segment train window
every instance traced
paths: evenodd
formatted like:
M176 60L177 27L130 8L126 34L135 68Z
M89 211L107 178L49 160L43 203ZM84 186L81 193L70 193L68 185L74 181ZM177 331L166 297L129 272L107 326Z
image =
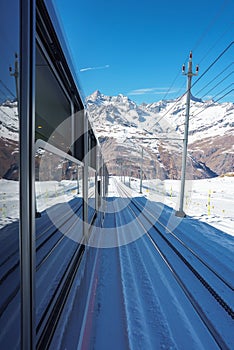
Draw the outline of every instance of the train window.
M50 316L53 312L53 306L61 297L61 287L68 284L67 274L81 248L83 238L83 163L73 156L77 154L74 150L75 133L78 121L74 112L77 108L73 101L74 97L69 88L70 84L69 77L65 72L62 61L63 53L56 37L49 37L57 44L56 49L51 51L51 41L48 45L45 37L40 36L40 27L37 34L36 59L35 113L35 172L36 222L36 313L37 345L47 340L47 326L49 329ZM77 148L81 145L78 139Z
M72 135L72 104L58 80L56 72L46 58L41 49L37 45L36 52L36 98L35 102L36 108L36 140L41 139L50 143L67 152L71 149Z
M0 279L0 344L0 349L17 349L20 345L20 283L19 260L19 211L20 207L19 192L19 151L20 147L19 134L18 97L19 75L18 61L19 49L19 4L17 0L1 0L0 21L0 45L1 49L0 70L0 264L1 268Z
M51 207L60 203L69 203L77 198L76 202L82 205L82 200L78 200L78 197L82 199L83 193L82 178L83 180L83 164L71 156L51 145L43 141L39 140L36 142L35 163L35 175L36 183L35 187L37 216L40 217L39 213L47 210ZM82 210L75 214L82 218Z
M83 164L78 161L64 152L49 144L40 140L36 142L35 162L36 172L36 182L35 186L36 200L36 225L37 245L36 243L37 257L36 290L36 324L39 335L43 330L43 321L51 311L49 306L58 298L57 291L60 285L64 283L64 275L72 261L73 257L83 238L83 194L82 190L83 172ZM59 263L56 268L55 261Z
M96 190L95 192L96 184L96 172L94 169L90 168L89 167L88 176L88 222L91 223L95 213L96 205L95 199L96 197Z

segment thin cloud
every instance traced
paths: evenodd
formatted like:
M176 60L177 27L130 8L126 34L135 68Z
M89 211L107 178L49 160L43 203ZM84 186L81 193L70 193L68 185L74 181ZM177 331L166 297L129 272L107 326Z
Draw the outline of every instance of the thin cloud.
M90 67L88 67L80 69L80 72L90 71L91 70L95 70L106 69L110 67L110 65L106 65L104 66Z
M153 88L148 88L132 90L133 91L128 92L128 95L139 95L156 94L163 94L169 90L169 88L165 87L157 87ZM170 93L174 93L178 91L176 90L172 90L168 92Z

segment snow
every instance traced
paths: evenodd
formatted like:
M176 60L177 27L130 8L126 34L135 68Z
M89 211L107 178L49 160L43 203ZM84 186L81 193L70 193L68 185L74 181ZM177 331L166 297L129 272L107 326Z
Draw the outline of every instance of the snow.
M103 239L109 240L108 233L112 227L115 233L115 248L99 248L91 243L86 249L53 338L51 348L62 349L127 349L191 349L198 350L219 348L168 267L161 254L156 254L155 248L149 241L141 227L132 217L130 210L131 203L127 197L120 196L115 184L119 179L111 177L109 188L109 196L106 202L106 212L102 226L96 225L92 230L91 240L101 243ZM167 231L171 228L175 229L179 238L227 280L231 281L234 271L234 263L233 259L234 245L233 232L229 226L233 219L233 177L226 176L207 180L195 180L188 183L187 189L186 212L188 216L183 219L175 217L173 208L178 204L179 182L174 180L143 180L143 194L139 194L139 178L131 181L132 197L154 214L158 213L159 222ZM232 321L226 317L217 301L212 299L207 291L201 288L201 283L175 259L173 254L168 252L164 242L158 236L157 243L163 249L165 256L180 275L181 282L192 287L191 292L196 301L206 313L207 317L211 319L227 346L231 349L232 339ZM59 282L63 267L69 259L75 246L71 235L57 251L48 259L48 263L37 274L37 319L41 315L50 300L55 282ZM60 202L72 200L76 195L74 181L67 181L60 184L54 181L49 182L37 183L37 192L40 196L41 206L48 209L50 205L54 206L56 199ZM1 206L9 202L7 220L17 220L17 216L10 204L14 193L17 195L17 181L0 180L0 185L6 195L1 200ZM206 274L205 269L188 253L183 252L187 259L198 267L201 274ZM233 307L233 298L228 292L222 291L224 299ZM211 214L208 216L207 200L209 193L211 197ZM12 322L17 323L18 312L11 316ZM11 306L16 305L19 295L12 301ZM208 276L209 283L217 283ZM155 234L151 226L148 231ZM66 227L71 227L72 223L68 222ZM129 236L137 238L129 241ZM221 231L213 226L221 227ZM181 245L177 241L176 248ZM119 241L125 238L125 243Z
M228 234L234 236L234 176L224 176L209 179L191 180L186 181L184 206L184 210L188 216L207 223L212 226L221 230ZM166 180L162 181L158 180L143 180L143 194L149 199L155 201L160 201L169 206L177 210L179 209L180 191L180 186L181 182L178 180ZM139 179L134 179L131 183L131 187L137 191L139 191L140 186ZM125 183L129 186L128 179ZM208 203L210 197L210 208Z
M77 181L62 180L61 182L55 181L50 181L36 182L35 185L37 207L37 211L43 211L49 208L53 205L60 203L65 203L75 197L80 197L81 194L77 195ZM19 182L10 180L0 179L0 228L1 228L10 223L19 220ZM82 187L80 181L80 189Z
M98 98L87 99L90 117L96 134L100 141L105 159L111 169L110 173L117 173L113 170L116 158L121 158L128 164L133 152L143 147L145 151L144 161L146 169L153 160L162 179L171 176L179 178L180 170L180 156L183 144L186 103L186 96L173 100L168 100L147 104L138 105L122 95L114 96L106 96L100 93ZM228 171L234 171L231 167L233 150L234 114L234 103L218 103L211 101L203 101L192 96L189 121L188 156L190 163L190 178L203 178L224 174ZM138 151L138 159L132 160L135 177L139 163L140 151ZM161 155L162 162L157 161L158 151ZM101 98L102 103L100 106L99 99Z
M217 345L186 296L180 285L191 285L191 294L209 319L214 322L218 333L224 338L225 346L231 349L233 342L233 324L228 317L224 317L220 305L210 297L209 293L201 288L200 283L167 249L159 236L156 243L163 248L165 256L155 253L155 246L149 243L144 225L139 225L130 211L131 200L125 196L120 196L115 184L115 180L120 182L120 178L111 178L104 220L99 220L103 224L94 226L89 244L86 249L51 344L51 349L126 349L216 349ZM177 218L174 211L179 206L180 180L143 179L143 193L139 195L140 179L131 178L131 196L144 207L144 211L158 219L157 223L168 235L172 231L199 256L226 280L232 281L234 272L234 222L234 176L226 176L209 179L186 181L184 208L187 215L185 218ZM171 113L156 126L157 133L181 136L183 132L184 114L184 100L168 101L139 106L121 94L112 98L103 95L97 90L88 101L91 111L95 103L100 109L97 115L93 114L96 130L103 136L113 137L127 144L126 139L136 134L141 137L149 136L147 131L153 129L158 121L172 108ZM55 234L46 246L37 252L37 264L42 261L47 251L54 251L36 275L37 321L50 303L54 290L59 283L76 247L77 240L82 241L81 219L73 218L64 224L64 231ZM233 133L233 103L218 104L211 101L205 102L192 98L189 143L201 139ZM58 204L66 204L83 196L77 193L77 181L44 181L35 183L37 210L44 213L37 223L38 228L48 227L52 214L60 218L63 205L58 212ZM18 244L17 237L19 214L19 182L0 179L0 230L1 252L7 254L7 250ZM7 312L2 316L0 343L4 341L8 348L19 348L19 292L8 306ZM7 139L18 140L18 120L15 102L8 102L1 106L0 116L1 120L0 136ZM233 294L221 289L216 280L207 275L208 282L217 288L227 303L234 309ZM19 279L19 271L9 274L3 289L5 298ZM175 242L175 246L182 251L188 260L197 267L202 275L206 275L206 270L189 252L185 252L180 243ZM181 284L177 280L165 263L165 258L180 275ZM54 242L58 241L67 231L71 231L59 248L54 249ZM8 255L6 264L9 270L17 257ZM156 147L156 141L143 139L142 143L151 144L151 148ZM5 243L9 237L6 233L12 235L12 241L6 249ZM12 232L1 230L11 222ZM146 229L154 234L151 224ZM11 327L14 331L14 337L7 337L11 333ZM126 176L126 186L129 187L129 180ZM178 132L174 131L179 124Z
M9 139L16 141L20 140L19 139L19 122L17 106L17 102L5 101L4 103L0 105L0 122L1 120L0 127L0 138Z
M90 247L85 252L85 262L86 266L82 265L81 274L91 276L87 285L87 280L83 281L78 277L75 281L71 293L72 297L66 305L53 339L52 347L68 349L72 346L78 349L153 349L218 349L219 347L203 323L198 313L185 295L183 290L165 263L163 257L155 252L154 246L150 244L146 235L135 234L135 230L141 231L140 226L132 219L129 209L130 204L127 197L120 197L115 184L115 178L110 178L109 195L106 204L106 214L102 227L95 227L92 232L99 244L103 229L107 230L112 227L116 227L116 247L107 249ZM191 217L183 219L178 219L177 231L180 238L215 270L220 272L227 280L231 281L234 270L233 258L234 246L233 237ZM218 333L223 337L223 348L232 348L232 320L223 315L222 309L216 300L212 299L207 291L201 287L201 283L188 271L184 270L182 262L178 262L170 252L164 246L164 253L176 271L184 271L179 275L183 284L191 286L191 293L216 328ZM158 207L163 206L163 214L159 219L167 225L173 212L171 208L153 200L150 205L154 213ZM131 234L139 237L130 243L126 240L126 244L119 245L119 238L123 231L126 237ZM134 199L144 203L148 201L145 194L141 195L136 191L132 191ZM219 186L222 180L227 187L233 180L223 178L215 183ZM182 252L191 263L199 265L190 254ZM233 300L232 295L225 294L229 303L233 308ZM80 309L86 304L84 317L80 320ZM157 244L162 248L164 243L157 237ZM204 267L199 267L202 274L206 273ZM167 182L167 190L174 183ZM130 221L132 230L126 230ZM217 189L212 181L213 188ZM216 282L210 279L211 284ZM144 191L148 191L145 185ZM201 187L197 185L196 190Z
M184 210L188 216L207 223L212 226L221 230L230 235L234 235L234 176L224 176L210 179L191 180L187 180L185 193ZM42 211L57 203L65 203L77 196L77 181L72 181L64 180L59 182L53 181L36 182L37 210ZM180 181L176 180L165 180L163 181L152 179L150 180L143 180L143 195L147 198L153 201L159 201L175 209L178 209L179 203ZM13 181L0 179L0 228L9 223L18 220L19 216L19 206L18 201L19 185L17 181ZM139 179L131 179L131 188L139 193L140 184ZM129 187L129 178L126 176L126 183ZM210 209L207 205L210 196ZM110 194L113 189L110 187Z
M121 132L121 125L123 121L128 121L130 130L131 123L138 127L132 129L132 133L135 134L141 131L159 133L161 127L161 131L172 137L173 135L178 137L183 135L185 118L186 96L173 100L160 101L150 104L143 104L138 106L132 101L124 95L112 96L106 96L98 91L89 96L87 100L91 118L94 122L94 127L97 131L97 136L109 135L110 130L118 140L118 133ZM233 103L216 103L212 101L203 101L192 96L190 110L189 137L189 143L204 139L233 133L234 107ZM106 119L107 112L113 119ZM105 125L105 130L103 130L103 125ZM102 132L98 133L101 128Z

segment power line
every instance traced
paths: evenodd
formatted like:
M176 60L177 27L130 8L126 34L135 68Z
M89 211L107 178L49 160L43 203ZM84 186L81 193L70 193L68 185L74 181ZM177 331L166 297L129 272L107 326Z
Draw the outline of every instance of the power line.
M198 115L203 112L207 109L211 107L213 105L206 105L208 106L204 106L206 107L194 115L192 117L190 120L193 119ZM226 94L222 95L219 99L215 100L212 101L215 103L216 103L229 94L233 91L234 91L234 89L229 90ZM219 93L219 94L223 92L223 90ZM233 85L232 83L231 85ZM183 125L182 123L181 125Z
M208 67L200 77L192 84L191 88L208 72L217 62L230 48L233 45L234 41L232 41L219 55ZM186 90L184 94L179 98L177 100L166 113L161 116L156 122L156 123L153 124L148 131L152 130L152 128L158 124L175 106L180 102L183 97L187 94L188 90ZM183 125L182 123L181 125Z
M233 23L231 23L229 27L224 31L216 41L208 50L204 56L203 56L199 62L199 66L203 60L207 57L212 50L219 42L230 29L231 27L232 29Z
M230 73L224 78L219 82L212 88L201 97L202 98L212 91L213 90L224 81L230 76L233 74L233 71Z
M210 22L199 38L195 44L193 49L191 50L193 51L199 46L203 39L214 25L215 24L230 1L231 0L226 0L221 6L215 14L215 15Z
M210 22L207 27L203 32L195 44L193 49L191 50L192 52L195 51L202 41L202 40L207 34L217 21L230 1L231 0L227 0L225 1L224 1L219 9L218 9L213 18ZM226 33L231 28L233 23L231 23L231 24L220 36L208 51L203 57L200 61L199 64L200 64L209 53L217 44ZM166 92L162 99L165 100L172 88L180 73L178 71L178 74L177 74L169 88ZM185 60L186 62L188 58L188 55Z
M232 83L225 88L219 92L215 95L212 100L214 104L215 103L217 102L229 94L234 90L232 89L225 94L221 96L221 97L216 100L214 100L214 97L218 96L219 95L225 91L226 90L230 88L234 83ZM211 105L207 105L201 108L203 109L198 112L199 113L193 114L190 118L190 120L192 120L199 114L203 112L208 108L212 106L213 104ZM177 124L177 128L185 124L184 123L184 122L180 124Z
M222 93L226 90L230 88L234 83L231 83L230 85L225 88L220 92L218 93L214 96L212 97L214 98L221 94Z
M214 81L221 75L223 74L221 73L224 73L233 63L233 62L231 63L222 71L214 78L209 82L201 89L196 93L197 95L202 91Z
M0 80L0 82L5 89L9 92L12 97L16 98L16 97L10 89L4 84L2 80Z
M233 45L234 41L232 41L221 53L210 65L198 79L193 83L192 87L200 81L205 74L209 71L220 58L229 50L232 45Z
M232 45L233 45L234 41L232 41L219 55L209 66L199 78L192 84L191 88L203 77L225 53L229 50ZM184 94L177 100L167 112L163 115L159 119L149 130L153 130L151 129L160 122L180 101L187 93L188 91L187 89Z
M154 124L153 125L149 130L153 130L151 129L158 124L171 110L172 109L176 106L176 104L186 95L186 91L172 106L165 114L160 117L162 118L158 118L160 119Z
M214 100L215 104L217 102L229 94L233 91L234 91L234 89L231 90L225 94L215 101Z
M7 97L9 96L1 89L0 90L0 94L1 92L2 96Z
M162 99L162 100L166 99L167 96L174 85L175 81L177 80L179 75L180 75L180 72L178 72L178 73L174 79L171 85L166 92Z

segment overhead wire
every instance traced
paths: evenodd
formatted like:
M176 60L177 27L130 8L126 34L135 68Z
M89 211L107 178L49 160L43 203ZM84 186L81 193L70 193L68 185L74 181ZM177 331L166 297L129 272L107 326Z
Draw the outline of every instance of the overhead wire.
M2 96L7 97L9 96L5 93L7 92L4 92L0 87L0 94L1 92Z
M234 89L231 90L225 94L215 101L214 102L216 103L222 99L233 91L234 91Z
M191 86L191 89L196 83L201 80L204 76L218 61L230 48L233 45L234 41L232 41L218 56L207 68L203 73ZM184 94L178 98L176 102L168 109L166 113L165 113L158 119L156 123L155 123L150 127L149 131L159 123L174 107L180 102L183 97L187 94L188 90L186 90Z
M186 91L181 97L177 99L177 101L170 107L172 108L169 108L167 112L160 117L158 121L157 119L157 122L152 125L149 130L146 131L148 131L153 130L151 129L155 126L168 114L176 105L186 94Z
M233 74L233 71L226 76L213 87L208 91L200 98L202 98L212 91L219 85L224 81L230 76Z
M5 85L1 79L0 78L0 82L4 88L9 92L7 93L11 93L10 94L13 98L17 98L16 97L10 89Z
M218 19L222 14L224 10L230 1L231 0L225 0L215 14L215 15L211 20L206 28L200 36L195 44L193 49L191 50L194 51L199 46L203 39L214 25L217 21Z
M210 53L220 41L230 29L230 27L231 29L233 25L233 21L228 27L219 37L214 44L210 47L206 53L200 60L198 64L200 65L204 60Z
M207 34L217 21L220 16L230 1L231 0L226 0L222 5L215 15L215 17L213 18L208 26L197 41L195 45L191 51L195 51L202 41L206 34ZM210 65L198 79L192 84L191 89L198 81L202 80L201 79L213 66L229 49L232 46L233 42L231 42L221 53ZM150 130L154 127L176 106L187 93L189 91L185 91L185 93L179 98L177 100L171 108L154 124L153 125L149 130ZM216 41L203 57L200 61L199 65L204 59L217 44L226 33L229 29L232 26L230 25L219 37ZM165 95L163 96L163 100L167 97L179 75L179 72L174 79L170 87L167 91ZM188 55L187 58L188 60Z
M217 62L230 48L233 45L234 41L232 41L219 55L208 67L198 79L192 84L191 88L199 82L203 77Z
M213 102L214 103L216 103L218 102L225 97L231 93L234 89L229 90L227 93L226 93L217 99L216 100L212 99L212 104L206 105L198 112L196 114L192 114L189 120L191 121L192 120L198 115L205 111L207 109L213 106ZM214 96L215 97L221 94L226 90L230 88L234 83L231 83L231 84L227 86L227 87L223 89ZM177 124L177 128L185 124L184 122L180 124Z
M215 24L219 18L222 14L226 7L230 1L231 0L225 0L217 11L214 16L211 20L206 28L195 43L194 48L193 46L192 52L194 52L201 43L203 39ZM204 57L200 60L199 65L209 53L217 44L230 28L232 26L230 25L221 35L215 43L207 52ZM178 72L178 73L174 79L168 90L166 92L162 99L165 100L168 95L172 89L177 79L180 74L180 72ZM186 62L188 58L188 54L185 60ZM180 92L182 88L183 87L181 87Z
M195 81L192 85L191 87L192 87L206 74L219 59L229 50L232 45L233 45L234 41L232 41L220 54L209 66L200 77L200 78ZM233 89L226 93L218 99L216 101L212 101L215 103L219 101L223 98L230 94L233 90ZM207 108L211 106L210 104L209 106L205 106L205 108L201 111L200 111L196 114L191 117L190 120L193 119L194 119L194 117L201 113ZM216 87L221 84L223 80L214 86ZM178 127L183 125L185 123L183 123L181 124L176 126ZM232 70L231 74L229 74L230 76L233 72ZM219 92L216 96L220 94ZM226 90L227 88L223 89ZM213 91L213 88L212 89Z
M162 99L163 100L165 100L169 93L172 89L172 87L173 87L175 82L178 78L180 74L180 72L178 72L178 73L174 79L171 85L166 92Z
M231 83L230 85L225 88L220 92L218 93L214 96L213 95L213 99L222 93L226 90L230 88L234 83ZM216 100L216 102L217 102L217 101Z
M232 41L218 56L207 68L203 73L191 86L191 88L199 82L204 76L219 60L230 48L233 45L234 41ZM152 128L156 126L173 108L178 104L183 97L187 94L188 90L186 90L184 94L177 99L175 103L171 106L168 111L159 118L156 123L153 124L148 131L152 130Z
M206 107L197 113L193 115L192 116L190 119L190 120L193 119L198 115L203 112L207 109L211 107L212 105L213 104L209 105L205 106ZM234 89L232 89L230 90L226 93L216 100L213 100L213 103L217 103L219 101L223 98L225 97L233 91L234 91ZM222 93L221 91L219 94ZM231 85L233 85L232 83Z
M228 69L233 63L232 61L228 66L224 69L216 76L203 87L203 88L196 92L197 95L202 91L214 81Z

